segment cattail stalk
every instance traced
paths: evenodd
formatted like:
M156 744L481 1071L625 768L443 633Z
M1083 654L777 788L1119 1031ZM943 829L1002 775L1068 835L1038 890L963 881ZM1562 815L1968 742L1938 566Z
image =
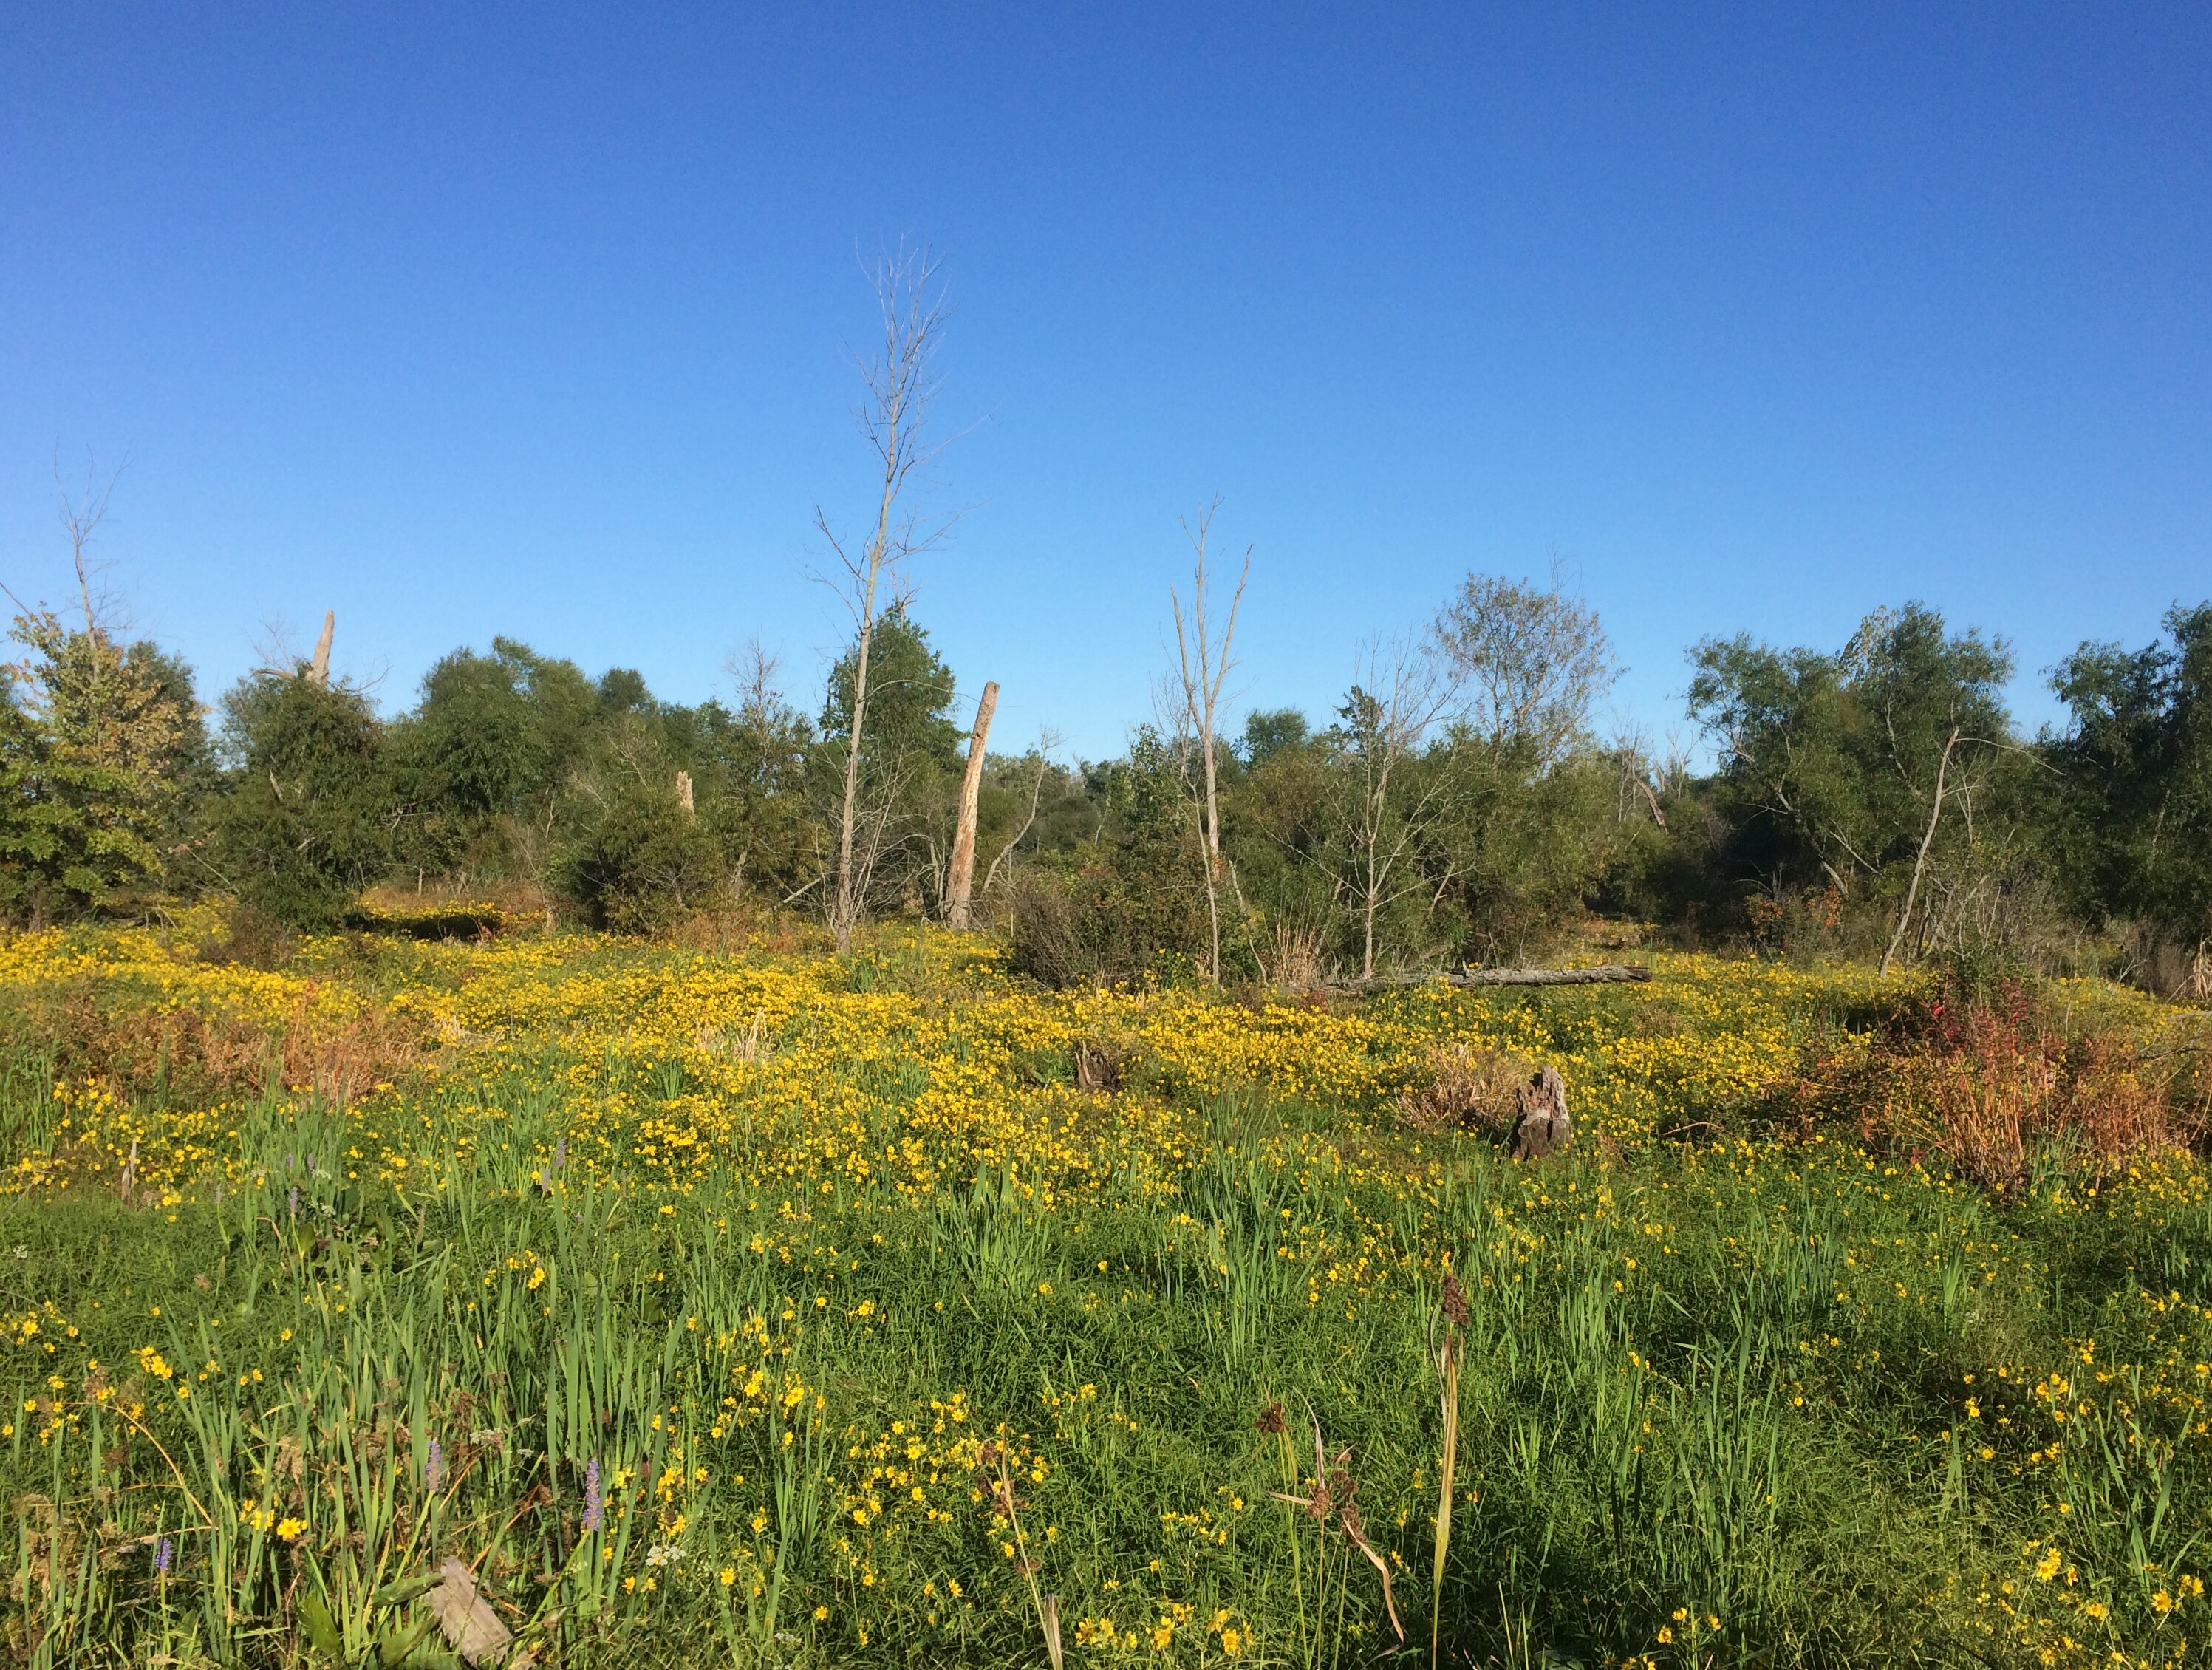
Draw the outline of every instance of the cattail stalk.
M1445 1271L1440 1308L1443 1320L1442 1339L1434 1348L1441 1388L1442 1447L1432 1562L1431 1638L1431 1667L1440 1665L1441 1596L1452 1528L1461 1373L1464 1353L1464 1329L1468 1315L1464 1295L1453 1272Z

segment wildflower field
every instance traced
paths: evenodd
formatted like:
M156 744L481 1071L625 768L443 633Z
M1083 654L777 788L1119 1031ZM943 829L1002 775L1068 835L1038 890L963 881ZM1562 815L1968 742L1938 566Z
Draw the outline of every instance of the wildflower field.
M306 946L273 971L224 960L214 921L0 940L0 1292L8 1582L0 1655L35 1665L355 1664L925 1664L2179 1665L2212 1662L2212 1182L2199 1158L2207 1014L2081 982L1960 1007L1917 978L1659 954L1648 984L1313 1000L1181 989L1045 993L1007 976L988 940L892 929L843 960L792 927L679 946L562 936L485 918L460 938L404 918ZM1494 1119L1423 1117L1454 1079L1557 1064L1577 1127L1570 1152L1534 1165L1506 1158Z

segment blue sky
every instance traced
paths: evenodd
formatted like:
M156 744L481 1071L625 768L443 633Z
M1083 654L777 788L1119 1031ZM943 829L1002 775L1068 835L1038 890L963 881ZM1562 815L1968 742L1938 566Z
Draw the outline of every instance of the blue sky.
M1185 515L1218 493L1222 538L1255 546L1239 704L1329 706L1361 637L1418 623L1470 569L1540 575L1555 556L1603 617L1628 666L1614 707L1659 740L1680 728L1685 645L1712 632L1834 645L1868 607L1917 597L2015 643L2023 716L2048 716L2037 674L2086 636L2144 642L2170 601L2212 594L2212 7L1109 7L13 6L0 15L0 577L29 596L63 591L52 468L128 463L100 547L138 625L193 661L210 694L249 667L271 621L304 644L335 606L340 664L401 707L439 653L504 632L597 668L631 664L682 700L727 687L724 660L753 634L783 650L792 692L811 705L842 628L808 531L816 503L848 525L866 512L869 471L848 416L872 305L855 258L905 236L942 252L957 311L944 353L945 504L969 506L955 540L917 569L918 611L967 689L999 679L1003 747L1054 727L1073 753L1109 753L1148 706Z

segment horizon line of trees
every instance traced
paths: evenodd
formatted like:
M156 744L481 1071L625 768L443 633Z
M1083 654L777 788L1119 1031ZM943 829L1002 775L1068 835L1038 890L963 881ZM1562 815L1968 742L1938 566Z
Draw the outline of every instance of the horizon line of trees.
M1170 598L1174 655L1123 756L1066 767L1049 744L982 761L972 825L963 819L964 752L953 675L913 614L906 569L952 525L927 513L937 357L949 314L933 255L903 245L872 267L878 335L857 363L867 509L849 528L815 511L828 584L852 619L817 707L795 704L757 644L732 702L664 703L635 670L585 671L505 637L440 660L411 708L388 719L329 670L330 624L313 657L254 673L204 708L179 658L113 631L88 554L107 494L63 499L78 596L73 619L15 600L15 658L0 679L0 920L29 925L159 911L168 901L220 891L291 929L332 927L374 886L523 888L593 928L644 933L731 907L817 911L846 951L860 921L890 913L983 921L1006 931L1020 966L1050 982L1136 978L1174 960L1208 980L1370 978L1458 961L1524 960L1596 916L1656 925L1684 943L1820 949L1905 962L1940 954L2107 970L2212 997L2212 602L2175 606L2142 649L2085 642L2050 675L2068 722L2030 737L2004 706L2010 649L1918 604L1875 611L1839 649L1770 646L1743 634L1693 646L1687 712L1715 748L1705 774L1592 721L1619 668L1596 613L1559 585L1474 574L1411 631L1358 647L1350 684L1332 713L1227 710L1251 552L1229 573L1212 534L1217 503L1185 524L1194 566Z
M1597 917L1652 924L1684 943L1825 949L1906 962L1947 952L2109 969L2168 987L2205 977L2212 895L2212 603L2175 606L2142 648L2086 642L2050 674L2068 722L2027 736L2004 706L2010 650L1917 603L1874 612L1837 650L1711 637L1692 649L1688 710L1717 758L1704 774L1591 723L1618 669L1596 613L1559 587L1473 574L1417 631L1362 646L1342 702L1322 720L1292 709L1253 710L1231 731L1221 713L1237 615L1212 597L1200 518L1193 589L1176 595L1182 654L1124 755L1068 767L1040 747L985 759L979 806L977 917L1009 935L1022 967L1051 982L1136 978L1172 957L1205 978L1309 981L1531 956ZM817 708L796 706L756 648L731 702L664 703L634 670L585 671L505 637L441 659L410 709L386 719L318 657L247 676L207 709L174 655L109 631L78 540L76 615L18 606L0 711L0 920L27 926L156 912L173 900L223 893L295 929L334 927L371 887L527 889L590 928L643 933L730 908L817 912L835 928L889 914L942 917L965 748L954 679L902 595L877 612L830 669Z

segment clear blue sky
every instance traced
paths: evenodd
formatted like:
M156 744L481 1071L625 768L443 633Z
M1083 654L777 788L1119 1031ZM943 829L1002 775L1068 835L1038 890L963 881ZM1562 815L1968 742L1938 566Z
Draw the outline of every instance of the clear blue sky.
M13 5L0 14L0 573L22 594L62 593L52 469L129 460L102 545L139 626L187 655L210 695L252 665L264 622L287 621L301 645L334 606L341 663L399 707L440 652L505 632L594 669L634 664L667 697L702 698L749 635L783 647L794 694L811 706L842 622L808 573L811 506L857 522L869 503L847 357L872 322L855 254L906 235L944 252L958 312L945 352L947 503L972 506L955 542L920 569L918 611L968 689L1000 679L1002 747L1053 725L1083 754L1117 751L1161 661L1167 583L1185 564L1176 519L1218 492L1224 537L1255 546L1240 704L1330 704L1360 636L1418 622L1469 568L1539 574L1555 553L1603 616L1630 668L1617 704L1661 738L1679 723L1686 644L1719 631L1834 645L1869 606L1917 597L2015 643L2030 722L2050 713L2037 674L2086 635L2146 641L2168 602L2212 590L2212 6L1139 8Z

